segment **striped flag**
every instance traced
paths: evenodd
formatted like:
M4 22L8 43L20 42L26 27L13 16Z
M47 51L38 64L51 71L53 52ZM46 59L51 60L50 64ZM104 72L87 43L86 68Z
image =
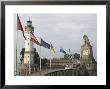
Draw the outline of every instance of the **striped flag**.
M38 45L40 45L39 41L37 39L33 33L32 31L31 33L31 41Z
M23 37L26 39L24 35L24 31L19 17L17 13L17 30L18 30L22 31Z

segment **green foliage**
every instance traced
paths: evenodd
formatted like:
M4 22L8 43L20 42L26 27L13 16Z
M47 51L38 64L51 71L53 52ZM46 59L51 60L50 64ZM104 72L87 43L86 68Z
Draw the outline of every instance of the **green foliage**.
M65 54L63 59L67 60L71 59L75 58L73 59L78 59L79 61L80 57L80 54L76 53L72 54Z
M23 49L21 50L20 55L22 55L23 59L24 57L25 48L21 48Z
M65 54L64 57L64 59L68 60L69 58L69 54Z
M40 58L38 52L37 53L35 47L34 50L34 64L38 66L39 68L40 64ZM44 58L42 59L41 60L41 65L42 67L47 66L47 60L48 59Z
M33 58L34 64L40 65L40 58L38 52L36 52L36 48L34 48L34 60Z
M79 60L80 58L80 54L76 53L74 53L74 58Z
M43 58L42 60L41 58L41 65L43 66L47 66L47 58Z
M23 57L20 58L21 64L23 63Z
M21 64L22 64L24 57L25 48L22 48L21 53L20 51L21 59L20 57Z

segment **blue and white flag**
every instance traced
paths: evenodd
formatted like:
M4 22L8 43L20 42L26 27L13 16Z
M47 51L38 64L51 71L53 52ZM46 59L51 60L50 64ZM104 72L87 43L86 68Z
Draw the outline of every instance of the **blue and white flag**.
M60 52L64 53L65 55L66 53L63 48L60 48Z
M41 46L45 47L46 48L50 49L50 44L46 42L42 39L41 40Z

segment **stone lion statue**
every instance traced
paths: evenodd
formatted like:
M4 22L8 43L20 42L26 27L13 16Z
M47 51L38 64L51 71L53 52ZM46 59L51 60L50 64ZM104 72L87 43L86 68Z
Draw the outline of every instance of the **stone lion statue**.
M85 35L83 36L84 42L84 44L90 44L88 37Z

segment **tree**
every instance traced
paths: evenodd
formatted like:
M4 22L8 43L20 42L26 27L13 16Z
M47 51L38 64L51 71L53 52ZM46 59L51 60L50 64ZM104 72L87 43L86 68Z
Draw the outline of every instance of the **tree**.
M44 66L42 67L47 66L47 58L43 58L42 60L41 58L41 65Z
M40 58L38 52L37 53L35 47L34 49L34 65L38 65L36 67L38 68L40 65ZM47 58L42 58L41 61L41 65L42 67L46 67L47 65Z
M22 64L24 57L25 48L22 48L21 53L20 51L21 59L20 57L21 64Z
M36 52L36 48L34 48L34 60L33 58L34 64L40 65L40 58L38 52Z
M72 61L73 55L74 54L65 54L64 57L64 59L69 60L71 59Z
M76 53L74 53L74 58L79 60L80 58L80 54Z
M64 59L68 60L69 58L69 54L64 54Z

